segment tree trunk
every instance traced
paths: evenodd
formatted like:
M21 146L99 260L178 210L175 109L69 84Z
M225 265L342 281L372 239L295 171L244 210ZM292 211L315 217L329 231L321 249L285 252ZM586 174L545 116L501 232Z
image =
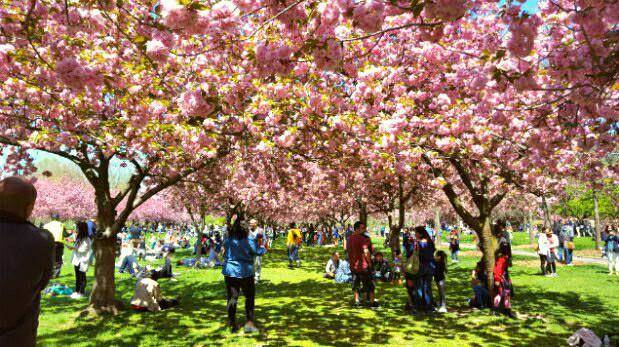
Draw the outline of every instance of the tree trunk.
M548 203L545 197L545 195L542 195L542 207L544 215L544 226L549 227L547 228L552 228L552 223L550 215L550 211Z
M95 271L93 287L90 298L90 303L93 309L97 312L105 312L117 314L120 306L115 297L115 250L116 242L115 237L103 237L95 239L93 247L95 258Z
M441 246L442 236L442 232L440 218L440 210L437 208L435 208L434 225L435 223L435 242L437 246Z
M535 244L535 239L533 223L532 211L528 211L527 218L528 229L529 237L530 244L533 245Z
M593 190L594 209L595 225L595 249L600 251L601 231L601 227L600 223L599 210L598 199L597 194L595 190Z
M478 227L478 235L483 255L482 260L484 263L488 280L488 288L491 299L494 297L494 277L495 253L497 246L496 238L493 236L491 226L491 220L490 216L485 216L487 217L480 216L480 221L481 223Z
M359 207L359 221L365 225L367 226L367 218L368 220L367 208L366 204L362 202L360 202L358 203Z

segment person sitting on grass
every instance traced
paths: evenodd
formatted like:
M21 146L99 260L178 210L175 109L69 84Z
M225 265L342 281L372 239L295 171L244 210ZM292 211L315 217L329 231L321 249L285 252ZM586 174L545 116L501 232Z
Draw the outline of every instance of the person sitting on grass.
M159 278L159 273L156 271L147 271L140 277L136 283L134 294L130 302L132 310L143 312L148 311L155 312L177 306L179 305L179 299L166 299L162 297L160 287L157 281Z
M136 243L132 241L124 242L121 249L121 257L122 259L119 271L119 273L123 273L128 270L132 277L136 275L140 268L137 259L136 259L134 243Z
M471 307L480 309L489 307L490 298L489 295L487 277L484 260L478 261L475 268L472 272L471 281L472 288L474 293L474 296L468 300L469 306Z
M350 269L350 265L347 259L340 259L338 267L335 273L335 282L338 283L352 283L352 273Z
M338 252L334 252L329 260L326 265L325 271L324 278L333 279L335 278L336 272L339 266L340 261L339 258L339 254Z
M390 282L393 276L391 267L389 263L383 256L382 252L377 252L374 257L373 265L374 271L374 278L383 282Z

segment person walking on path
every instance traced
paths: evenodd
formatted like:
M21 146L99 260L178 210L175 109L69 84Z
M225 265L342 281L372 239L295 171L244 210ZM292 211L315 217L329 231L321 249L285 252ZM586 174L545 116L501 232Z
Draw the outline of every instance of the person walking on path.
M458 255L460 248L460 238L458 229L454 228L450 233L449 238L449 247L451 254L451 258L452 262L457 263L458 263L459 259L458 260Z
M75 284L75 291L70 297L76 299L82 298L85 294L86 280L86 273L90 263L92 252L92 239L88 236L89 232L87 223L83 222L78 222L76 226L77 234L73 248L72 258L71 262L74 267L76 279Z
M379 307L375 299L375 287L372 275L372 263L371 254L373 250L371 239L366 233L366 225L358 220L354 225L354 232L349 238L347 244L347 251L350 261L350 266L353 278L354 305L358 307L361 303L361 293L366 294L370 307Z
M0 182L0 317L0 346L7 347L28 347L35 346L40 309L40 293L47 286L52 274L54 263L54 237L46 230L39 229L27 221L33 210L37 195L36 190L32 184L19 177L8 177Z
M52 214L51 217L53 220L43 226L43 228L49 231L53 236L55 244L55 254L54 269L52 277L57 279L60 275L63 263L64 247L64 239L67 235L66 229L63 223L59 219L59 214Z
M299 248L302 242L302 237L301 232L297 227L296 229L296 225L293 221L290 225L290 228L287 235L287 242L289 262L289 268L293 268L293 263L296 262L298 267L302 265L299 256Z
M262 244L263 239L257 239L249 236L249 232L247 228L241 225L242 216L239 216L233 225L228 235L224 241L224 250L225 258L222 271L225 281L227 296L228 325L233 333L239 330L236 324L236 314L238 297L242 291L245 296L245 309L247 322L244 327L245 333L253 333L258 331L254 323L255 319L254 314L255 290L254 257L263 255L266 251Z
M614 229L610 229L607 238L606 236L605 249L608 262L609 275L615 274L619 276L619 237Z

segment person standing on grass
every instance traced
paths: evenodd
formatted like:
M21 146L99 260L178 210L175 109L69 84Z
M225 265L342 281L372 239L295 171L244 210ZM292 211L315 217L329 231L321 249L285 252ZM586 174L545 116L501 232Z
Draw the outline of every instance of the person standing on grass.
M511 298L512 284L509 272L509 267L511 267L511 256L512 258L511 246L505 234L505 221L499 220L494 229L494 233L498 243L498 247L495 253L495 264L493 270L493 276L495 291L493 302L493 310L497 313L500 311L510 318L516 318L511 311Z
M350 261L350 266L353 277L354 305L360 306L362 293L366 295L369 302L369 307L377 307L379 306L375 299L375 287L372 275L372 261L371 256L373 249L371 239L366 233L366 225L358 220L354 225L354 232L349 238L347 242L347 251Z
M224 259L222 274L224 275L227 294L228 325L233 333L239 330L236 324L236 315L237 303L241 290L245 296L245 309L247 322L244 327L245 333L259 332L254 323L255 280L254 273L254 257L263 255L267 250L263 247L263 238L257 239L249 236L249 230L241 224L242 216L238 216L224 242L225 261Z
M432 280L436 267L434 256L436 248L433 240L428 233L428 229L418 225L414 230L415 233L414 248L418 252L419 260L419 270L415 277L414 284L416 292L416 308L418 312L431 312L433 299L432 294Z
M445 252L441 250L436 252L435 259L436 268L434 274L434 279L437 286L438 294L439 298L438 303L439 307L438 310L439 313L447 313L446 302L445 281L447 269L446 258L447 256Z
M60 275L63 263L64 245L64 239L67 235L66 229L63 223L59 221L59 214L51 214L52 221L51 221L42 227L47 230L51 233L54 238L55 244L55 255L54 270L52 276L54 278L58 278Z
M452 262L456 263L460 260L458 260L458 255L460 248L460 240L459 233L456 227L450 232L449 239L449 247L451 254L451 258Z
M301 230L299 230L294 222L290 223L290 228L287 235L287 243L288 251L289 263L288 267L292 269L293 267L293 263L296 262L298 267L302 265L299 256L299 249L302 242L302 237Z
M258 226L257 220L253 219L250 222L250 236L255 239L264 239L264 233L263 229ZM255 282L258 283L261 277L261 271L262 257L257 254L254 259Z
M76 280L75 281L75 290L71 297L71 298L76 299L82 298L85 293L86 279L86 273L88 269L92 253L92 241L89 237L88 225L83 222L78 222L76 226L77 233L74 245L72 248L73 250L71 262L74 267Z
M557 252L557 248L559 245L559 240L556 235L552 233L552 230L546 227L544 230L546 235L541 235L540 237L546 245L541 245L540 248L545 248L546 258L546 276L551 277L557 277L556 268Z
M40 310L40 293L47 285L51 277L54 265L54 239L50 232L36 227L27 221L31 214L35 204L37 192L32 184L19 177L9 177L0 181L0 347L26 347L35 346Z
M619 276L619 237L616 230L609 229L605 244L605 249L608 262L609 275L615 274Z

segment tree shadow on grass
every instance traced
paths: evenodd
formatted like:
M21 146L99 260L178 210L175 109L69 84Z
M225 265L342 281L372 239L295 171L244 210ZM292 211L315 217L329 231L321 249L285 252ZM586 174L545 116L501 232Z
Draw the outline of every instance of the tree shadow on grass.
M161 281L163 296L181 296L181 307L155 313L137 313L127 310L116 316L76 318L73 325L41 336L44 345L125 346L150 345L184 346L191 345L273 345L308 344L341 346L381 344L404 345L442 343L457 341L477 346L506 345L522 346L535 345L553 346L565 344L565 338L584 321L602 331L611 331L616 326L615 311L595 296L586 296L571 292L548 292L536 285L516 285L515 309L524 316L514 321L504 317L490 317L488 311L473 311L466 306L466 300L471 294L469 283L471 261L450 267L447 279L449 314L413 317L402 312L407 295L403 287L381 282L377 288L377 296L381 303L379 310L353 309L350 305L352 294L349 285L339 285L321 278L322 265L334 249L313 249L302 253L303 269L287 270L286 250L277 249L265 258L263 267L279 277L266 278L258 285L256 315L261 333L252 337L229 334L225 326L226 313L225 290L221 276L217 274L216 280L205 280L197 270L182 270L186 274L177 282ZM46 303L45 311L54 313L78 311L87 304L56 298ZM130 300L135 281L124 277L118 279L118 291L124 303ZM530 268L514 267L513 276L531 276L537 270ZM244 319L244 300L240 300L238 309L239 323ZM555 325L554 329L547 328L550 323Z

